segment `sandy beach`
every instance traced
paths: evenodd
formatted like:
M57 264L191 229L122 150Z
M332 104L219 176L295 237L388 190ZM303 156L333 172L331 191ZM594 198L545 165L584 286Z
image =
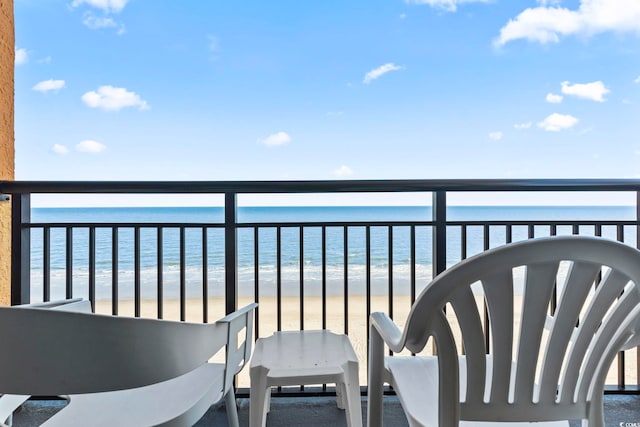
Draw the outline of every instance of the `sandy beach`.
M325 318L326 328L336 333L347 333L360 360L360 384L365 385L367 381L366 367L367 353L367 330L368 322L366 300L363 295L350 295L348 301L348 325L345 330L345 307L344 298L340 296L327 296ZM256 337L267 337L277 330L277 298L260 298L258 311L259 327ZM301 330L300 297L282 297L281 330ZM304 297L304 330L322 329L322 298L317 296ZM409 296L394 296L393 307L393 319L402 328L410 309L410 301ZM637 384L638 361L636 348L625 352L625 383L630 384ZM202 299L187 299L185 305L186 321L202 322L203 316ZM179 300L165 300L163 304L163 318L171 320L180 320L180 307ZM209 322L224 316L224 299L217 297L209 299ZM389 302L387 296L371 296L371 312L380 311L389 312ZM157 318L157 302L153 300L143 300L141 304L141 317ZM134 305L132 300L121 300L118 305L118 315L134 316ZM96 304L96 313L111 314L111 301L99 300ZM618 370L615 360L607 377L607 384L617 384ZM249 387L249 370L247 366L238 377L238 386ZM253 298L240 297L237 305L241 307L253 301ZM428 343L423 354L431 354L432 346ZM218 354L212 360L219 361L222 355ZM517 312L513 322L518 323Z

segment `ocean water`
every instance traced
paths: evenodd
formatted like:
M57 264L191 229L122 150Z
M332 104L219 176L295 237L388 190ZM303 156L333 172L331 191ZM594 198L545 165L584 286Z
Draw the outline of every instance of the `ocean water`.
M322 292L323 272L326 280L328 294L343 294L346 275L350 293L364 293L367 280L367 243L365 226L349 226L346 238L346 267L344 222L418 222L431 220L431 207L241 207L238 211L238 221L248 225L239 227L237 270L240 295L253 295L255 287L255 233L249 224L259 223L280 224L280 269L278 265L276 227L261 228L258 234L258 293L266 295L275 294L279 280L284 295L298 295L300 291L300 268L303 272L302 283L305 295L318 295ZM223 208L209 207L154 208L33 208L32 223L142 223L150 226L140 228L140 278L143 298L156 298L158 278L158 233L151 223L188 223L184 236L184 272L187 297L199 297L202 293L203 258L207 265L207 289L210 296L224 295L224 231L220 226L224 218ZM416 287L419 291L432 278L431 257L432 233L430 225L417 225L415 229L415 249L412 255L410 226L394 226L391 240L388 226L371 226L369 254L371 291L375 294L384 294L388 288L390 270L393 274L394 292L401 294L410 292L412 266L415 262ZM449 207L447 215L449 221L488 220L543 220L547 221L634 220L635 207L520 207ZM181 260L180 230L176 227L165 227L162 233L162 277L164 298L177 298L180 294ZM96 228L96 295L98 299L110 299L113 279L112 231L108 228ZM117 281L120 299L133 298L134 268L134 228L123 226L118 231ZM74 296L88 297L89 228L78 227L73 231L72 268ZM67 263L67 240L64 228L51 228L50 273L52 299L64 297ZM32 230L31 276L33 299L42 294L43 274L43 231L37 227ZM462 248L459 226L448 229L447 261L450 265L460 260ZM485 243L482 227L470 227L467 234L466 252L468 257L483 250ZM300 228L291 223L334 222L326 231L326 250L322 252L322 229L316 226L306 226L301 236ZM490 248L506 243L505 227L492 227L489 238ZM635 228L629 226L624 228L624 240L635 246ZM527 227L515 227L513 241L527 238ZM617 238L615 227L603 227L603 237ZM207 248L204 254L202 224L212 225L206 232ZM548 227L536 227L536 235L549 235ZM571 234L571 227L558 227L558 234ZM593 227L583 227L580 234L594 234Z

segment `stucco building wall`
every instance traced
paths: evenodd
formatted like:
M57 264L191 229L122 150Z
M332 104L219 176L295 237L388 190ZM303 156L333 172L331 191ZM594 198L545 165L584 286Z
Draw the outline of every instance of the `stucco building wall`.
M0 180L14 180L14 172L14 83L15 42L14 29L14 23L13 0L0 0ZM11 215L10 203L0 201L0 305L10 305L10 277L11 243L10 237Z

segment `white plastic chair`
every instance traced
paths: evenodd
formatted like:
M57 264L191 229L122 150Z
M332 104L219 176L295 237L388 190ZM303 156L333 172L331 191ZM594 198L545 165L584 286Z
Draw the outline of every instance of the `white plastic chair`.
M520 425L522 422L543 422L535 426L568 425L567 419L583 419L583 426L604 427L602 398L606 374L617 352L637 345L640 319L640 251L620 243L595 237L564 236L532 239L495 248L463 261L439 275L424 290L415 301L402 332L385 313L373 313L370 319L368 426L381 426L383 382L393 385L411 426ZM514 330L514 270L521 275L524 270L520 330ZM396 354L404 349L418 354L432 336L437 348L437 356L385 356L385 345ZM476 298L484 296L490 321L488 325L491 344L488 349ZM559 291L556 311L550 316L550 302L557 281ZM457 348L454 331L460 331L463 348ZM482 293L474 292L471 285L481 282ZM567 271L559 273L560 266L569 266Z
M49 426L152 426L191 426L200 419L210 406L224 398L230 425L239 426L232 379L250 358L252 339L253 310L257 305L251 304L213 323L206 324L98 315L90 313L90 305L86 301L52 309L48 307L0 307L0 342L4 343L0 356L0 392L15 395L47 396L66 395L70 402L42 425ZM226 354L224 363L208 363L208 359L222 349Z
M14 308L26 308L30 307L35 308L44 308L56 310L91 312L91 304L87 301L85 301L79 298L54 301L14 306ZM5 394L0 396L0 426L12 425L12 419L13 413L32 396L26 395L21 395Z

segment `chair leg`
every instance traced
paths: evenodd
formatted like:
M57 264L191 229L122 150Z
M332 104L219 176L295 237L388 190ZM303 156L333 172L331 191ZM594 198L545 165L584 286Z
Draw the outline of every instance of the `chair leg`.
M603 393L597 394L594 393L589 409L588 415L587 419L583 419L582 424L583 427L604 427L605 425L603 403Z
M264 414L264 415L265 420L267 415L270 411L271 397L271 387L267 387L266 391L265 392Z
M225 396L225 401L226 409L227 413L228 423L230 427L239 427L239 422L236 402L234 389L235 388L231 387L228 392Z
M383 381L384 359L384 343L376 329L370 326L369 358L368 373L367 415L367 427L381 427L383 419L383 410L382 406L383 400Z
M267 399L267 392L270 396L270 387L267 386L267 377L268 369L260 367L250 369L250 402L249 427L265 427L266 423L266 404L271 402Z

